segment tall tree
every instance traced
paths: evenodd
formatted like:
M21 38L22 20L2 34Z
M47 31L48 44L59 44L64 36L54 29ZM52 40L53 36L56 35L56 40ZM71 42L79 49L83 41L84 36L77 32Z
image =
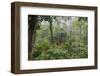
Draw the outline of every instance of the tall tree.
M52 45L54 43L53 34L52 23L54 18L51 16L41 16L41 19L49 22L50 30L51 35L51 39Z
M53 32L52 27L53 17L51 16L43 16L33 15L29 15L28 20L28 43L29 57L28 55L29 59L32 59L32 56L34 52L35 48L36 32L37 28L41 26L37 26L38 23L43 21L44 20L49 22L50 28L49 26L51 35L51 39L52 45L54 43L53 36ZM33 47L33 51L32 49Z
M28 48L29 54L28 52L29 56L28 55L29 59L31 59L33 54L32 48L36 47L35 46L36 32L36 27L38 20L38 16L29 15L28 20Z

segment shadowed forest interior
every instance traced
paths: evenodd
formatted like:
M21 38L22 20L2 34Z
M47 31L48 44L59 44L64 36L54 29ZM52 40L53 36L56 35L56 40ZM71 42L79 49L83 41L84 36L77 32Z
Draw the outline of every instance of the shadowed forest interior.
M68 59L75 59L84 58L88 58L88 18L86 17L70 16L56 16L40 15L28 15L28 60L45 60Z

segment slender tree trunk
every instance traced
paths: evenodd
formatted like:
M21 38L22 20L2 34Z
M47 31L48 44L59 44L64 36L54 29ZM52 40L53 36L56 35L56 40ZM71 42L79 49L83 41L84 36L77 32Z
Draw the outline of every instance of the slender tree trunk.
M72 37L71 39L72 35L71 36L72 32L72 26L71 22L72 24L71 18L70 16L69 21L69 49L67 50L72 51L71 46L72 42L71 41Z
M52 45L54 43L53 34L52 23L52 21L49 22L50 26L50 27L51 39Z
M80 18L79 22L80 20L79 31L80 29L79 36L79 50L77 54L79 57L79 51L82 51L80 50L81 44L81 29L82 23Z
M79 51L81 51L80 47L81 49L81 34L82 30L81 32L82 26L82 22L80 21L81 22L80 27L80 34L79 39L80 37L79 42ZM79 54L79 53L77 53L79 57L80 56L81 57Z

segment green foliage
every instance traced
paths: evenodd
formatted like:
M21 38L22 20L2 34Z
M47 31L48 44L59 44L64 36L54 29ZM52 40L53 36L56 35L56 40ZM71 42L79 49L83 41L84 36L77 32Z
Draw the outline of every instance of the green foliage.
M83 58L87 58L88 56L88 49L87 45L88 46L87 39L88 35L87 37L88 28L87 30L88 24L88 22L86 17L76 17L72 19L74 20L71 20L71 17L68 18L69 24L68 26L66 23L67 18L63 17L62 17L59 21L58 18L60 17L53 16L55 17L51 16L38 16L42 18L40 25L37 26L36 35L35 47L33 49L34 52L33 53L32 60L45 60L62 59L68 59ZM61 23L60 25L60 20L63 19L61 20L65 23ZM50 22L53 22L51 28ZM50 27L51 29L53 34L51 34ZM54 43L51 42L53 38L54 42Z
M38 51L41 50L41 53L39 55L38 54L36 58L33 58L37 60L37 59L42 60L46 59L44 60L53 59L62 59L69 58L68 50L62 48L58 48L54 46L51 47L46 50L42 50L44 49L40 50L42 49L38 48Z

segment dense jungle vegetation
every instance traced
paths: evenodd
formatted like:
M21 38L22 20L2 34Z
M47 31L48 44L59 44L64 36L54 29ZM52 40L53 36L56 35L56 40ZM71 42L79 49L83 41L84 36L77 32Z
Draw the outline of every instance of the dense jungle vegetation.
M83 58L87 58L88 56L88 46L87 48L88 44L88 18L86 17L82 17L66 16L50 16L34 15L28 15L28 59L31 60L45 60L62 59L68 59Z

